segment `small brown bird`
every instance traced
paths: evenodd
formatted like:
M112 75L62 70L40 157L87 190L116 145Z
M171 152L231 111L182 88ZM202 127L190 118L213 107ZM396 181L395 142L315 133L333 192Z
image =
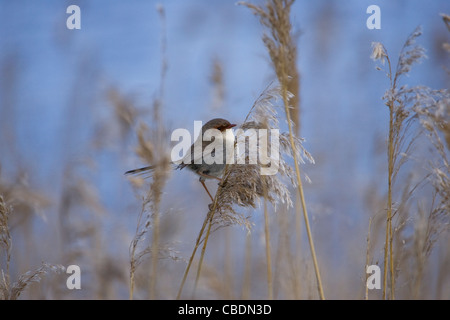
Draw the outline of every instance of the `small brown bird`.
M198 138L202 143L202 159L195 158L194 147L196 143L192 144L190 148L190 154L186 154L179 164L174 168L180 170L186 167L193 171L200 176L199 180L212 200L214 201L204 182L207 179L216 179L220 181L227 162L225 158L226 152L226 146L234 143L234 137L233 133L230 129L237 124L232 124L227 120L219 118L216 118L209 121L202 127L202 131ZM212 143L211 141L203 141L203 134L209 129L217 129L222 133L223 137L222 143L224 160L220 163L210 163L212 164L205 163L203 156L203 152L208 145ZM124 174L137 174L148 173L155 169L155 166L148 166L128 171ZM213 157L215 154L215 150L210 153ZM202 163L198 163L200 159Z

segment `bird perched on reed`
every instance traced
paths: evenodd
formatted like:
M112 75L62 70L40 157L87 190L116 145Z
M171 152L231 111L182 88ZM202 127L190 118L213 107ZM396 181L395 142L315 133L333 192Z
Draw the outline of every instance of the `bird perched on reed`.
M226 165L226 158L227 154L226 150L227 146L233 146L235 138L231 128L237 125L231 123L227 120L220 118L216 118L209 121L202 127L202 131L195 143L191 145L190 150L182 159L171 163L175 164L174 169L182 169L186 167L200 176L199 180L213 202L213 198L205 184L205 179L216 179L220 181ZM155 170L157 170L157 166L153 165L127 171L126 175L151 173ZM211 129L219 130L222 135L216 136L214 142L204 139L204 134ZM204 154L207 147L212 143L223 148L218 150L213 149L210 154ZM205 156L216 157L222 157L221 161L206 161ZM201 154L197 154L195 145L201 145Z

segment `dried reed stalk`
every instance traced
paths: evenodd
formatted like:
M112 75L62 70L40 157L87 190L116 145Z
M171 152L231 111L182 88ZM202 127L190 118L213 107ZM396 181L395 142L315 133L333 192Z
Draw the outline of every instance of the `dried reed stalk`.
M271 300L273 299L273 284L272 269L271 252L270 239L269 224L269 220L267 206L267 196L265 188L263 188L264 190L264 201L263 199L264 207L264 217L265 225L264 229L265 237L266 258L267 276L268 299Z
M208 223L211 213L212 212L209 212L204 221L199 233L192 253L190 257L181 282L176 298L177 300L180 299L181 294L188 274L197 250L201 242L203 235L205 229Z
M247 300L250 298L251 282L251 255L252 257L251 235L248 231L246 235L245 254L244 256L245 258L243 277L242 286L241 296L241 300Z
M367 242L366 257L364 275L365 273L365 283L364 281L365 287L365 300L368 300L368 290L367 279L368 281L367 267L369 264L370 245L370 235L372 220L370 217L369 222L367 238Z
M292 110L298 110L298 106L292 105L290 94L298 99L299 95L298 82L298 74L296 66L296 47L291 35L290 12L290 8L294 1L292 0L269 0L264 8L244 2L239 2L250 9L259 17L260 23L269 29L271 36L264 34L263 41L268 51L281 86L281 94L285 110L286 117L289 129L289 138L292 149L295 145L294 140L294 131L292 122L297 123L298 129L298 119L292 118ZM294 153L294 160L296 176L297 190L300 198L305 225L316 276L318 292L321 299L325 299L324 295L323 288L309 221L299 165L298 160ZM297 81L297 85L291 86Z

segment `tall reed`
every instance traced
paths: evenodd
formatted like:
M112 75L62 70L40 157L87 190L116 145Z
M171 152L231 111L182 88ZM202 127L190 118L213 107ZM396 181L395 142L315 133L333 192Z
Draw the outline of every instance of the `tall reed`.
M295 145L294 140L294 124L298 126L299 121L292 115L298 115L299 87L298 83L299 75L296 64L296 58L297 52L295 43L292 37L292 29L290 21L290 9L294 1L292 0L269 0L264 7L244 2L239 3L250 8L259 19L262 25L266 27L268 32L263 35L262 39L267 49L281 87L281 95L283 102L285 114L289 129L289 138L292 149ZM325 299L320 272L315 250L307 209L302 181L300 168L298 164L299 159L294 155L294 161L296 176L297 189L300 200L312 258L317 282L318 294L321 299ZM294 105L292 100L295 96Z
M424 86L409 87L405 85L400 86L400 78L409 73L413 65L419 63L425 56L425 49L415 43L416 39L423 33L419 26L407 39L401 50L394 74L392 63L386 49L381 43L373 43L372 58L384 65L386 61L388 67L384 70L388 76L390 85L383 98L389 111L389 125L387 143L387 159L388 165L386 219L385 241L384 248L383 298L395 299L395 284L397 265L396 260L401 256L401 252L395 253L394 248L395 233L401 232L405 226L407 218L399 214L406 209L407 203L420 184L429 181L429 177L436 176L436 180L431 180L439 197L445 203L436 207L433 200L428 222L434 219L441 220L442 209L447 208L446 201L445 180L448 179L448 161L438 134L438 128L445 128L436 115L446 111L437 112L438 108L444 111L449 100L448 90L433 90ZM403 193L401 193L401 200L396 206L395 193L396 189L395 184L401 168L412 156L412 147L423 131L413 131L413 125L418 119L424 128L428 131L432 144L437 151L438 159L440 163L436 168L417 184L412 186L406 181ZM428 229L428 237L436 236L436 228ZM399 226L394 227L392 222L395 215L399 217ZM430 163L432 163L432 154L430 153ZM429 240L424 239L425 243L430 244ZM421 263L417 260L419 271ZM445 170L436 170L444 166ZM390 278L390 285L388 289L388 278ZM418 210L419 214L422 210L419 206ZM377 70L383 70L378 65ZM435 226L436 222L429 225Z

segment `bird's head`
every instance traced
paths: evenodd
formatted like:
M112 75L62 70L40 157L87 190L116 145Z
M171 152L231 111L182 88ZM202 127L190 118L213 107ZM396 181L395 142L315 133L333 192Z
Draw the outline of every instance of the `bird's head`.
M229 129L236 126L236 124L232 124L227 120L220 118L216 118L209 121L202 127L202 131L205 131L209 129L216 129L222 132L225 130Z

